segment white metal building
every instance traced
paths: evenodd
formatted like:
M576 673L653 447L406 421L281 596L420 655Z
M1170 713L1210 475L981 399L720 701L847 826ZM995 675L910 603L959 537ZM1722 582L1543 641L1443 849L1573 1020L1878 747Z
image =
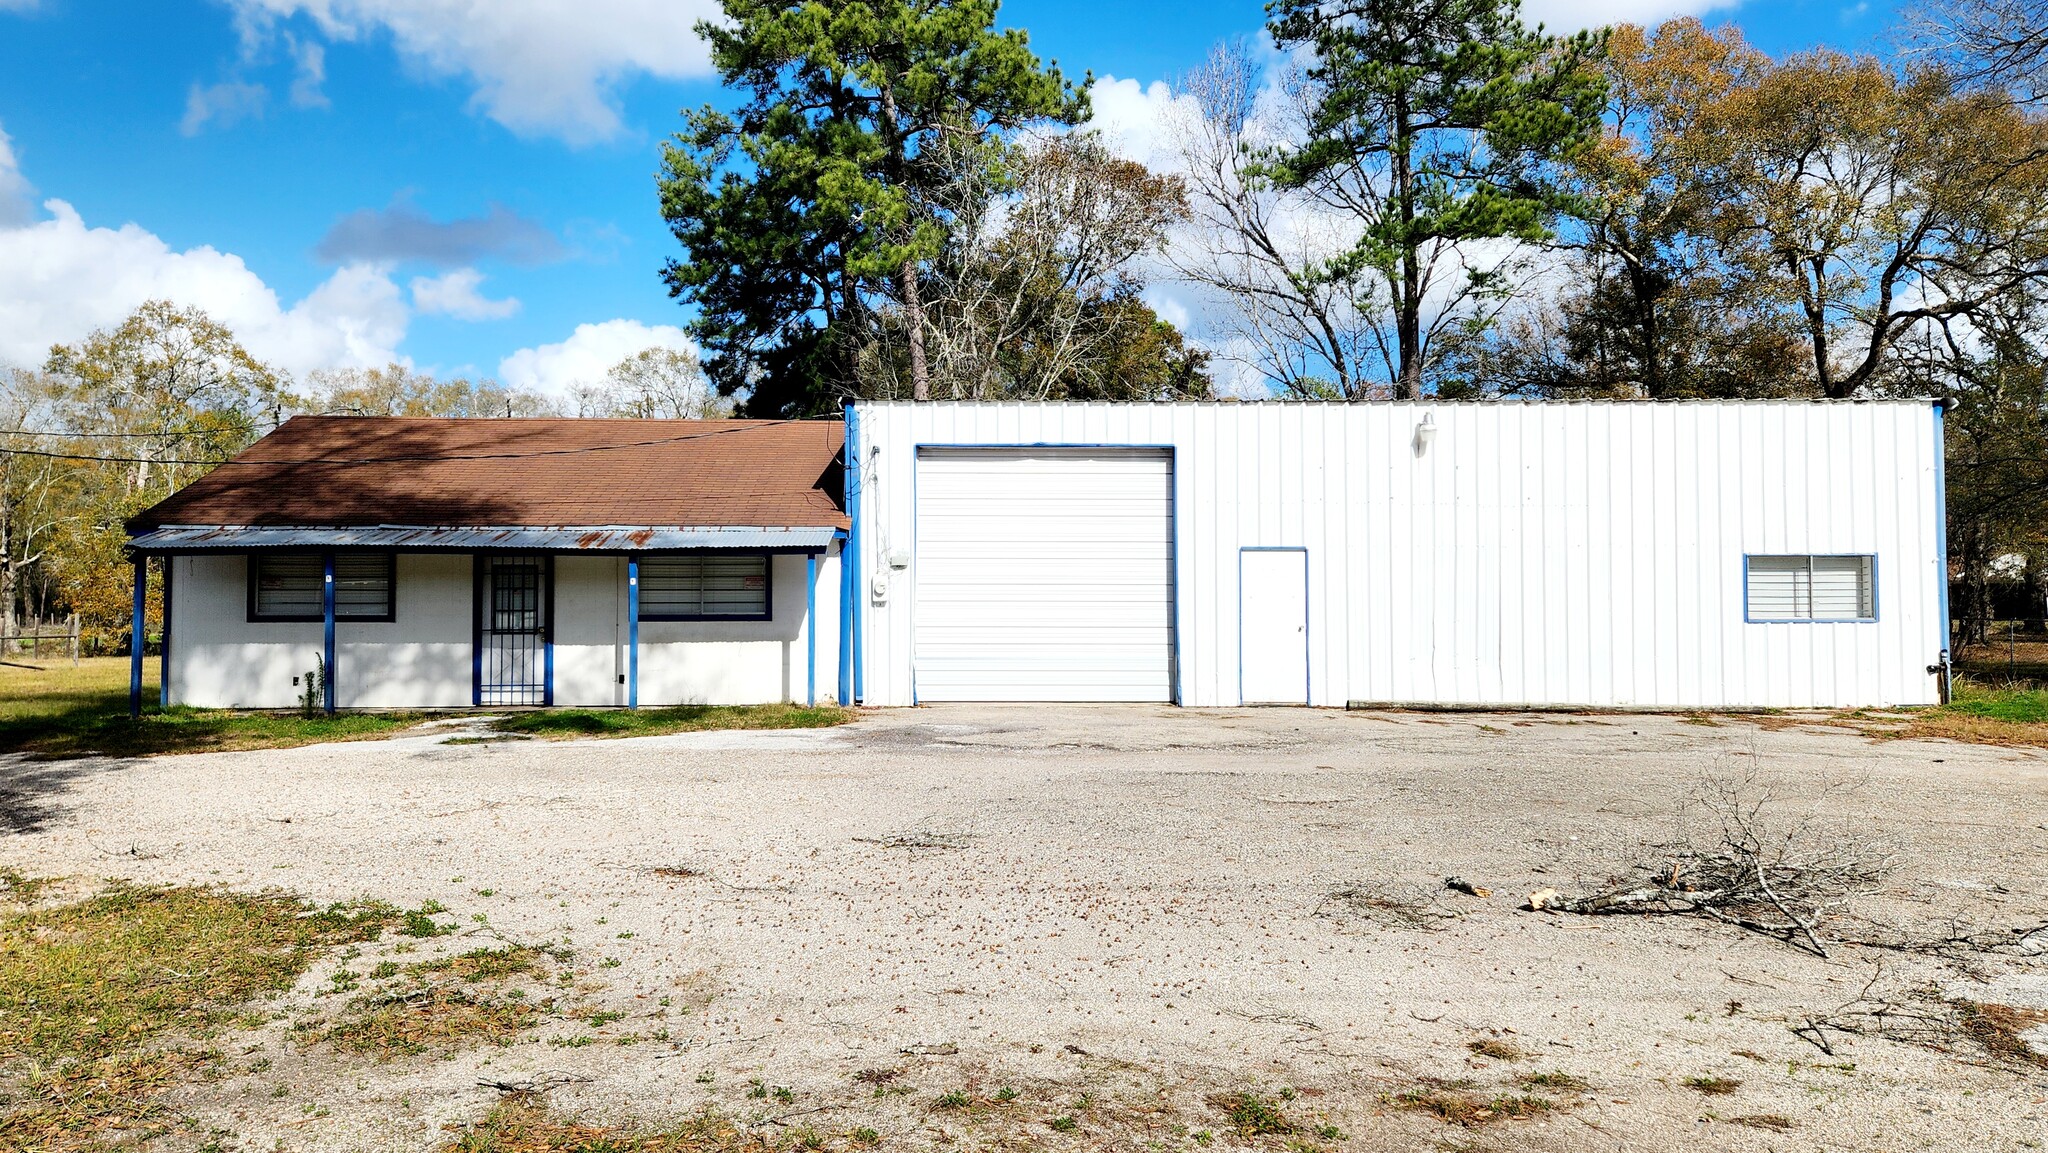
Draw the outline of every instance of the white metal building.
M1356 703L1696 707L1915 705L1938 701L1947 640L1941 412L1932 401L1856 403L1282 404L857 404L847 410L852 564L841 589L856 698L872 706L970 700L1175 702L1193 706Z

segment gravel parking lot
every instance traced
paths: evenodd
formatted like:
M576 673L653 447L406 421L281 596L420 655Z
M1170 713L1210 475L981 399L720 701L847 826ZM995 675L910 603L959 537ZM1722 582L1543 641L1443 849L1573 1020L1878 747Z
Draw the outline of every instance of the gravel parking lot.
M439 901L464 929L431 947L460 950L502 939L573 947L581 998L621 1019L538 1029L528 1041L409 1064L373 1064L292 1044L285 1022L240 1039L266 1068L193 1090L185 1107L235 1133L238 1148L429 1149L497 1099L480 1081L578 1075L547 1098L565 1116L659 1125L711 1105L764 1130L874 1128L888 1147L976 1147L1001 1142L1142 1149L1240 1143L1217 1101L1244 1090L1276 1102L1329 1149L2005 1149L2048 1141L2048 1076L2023 1060L1841 1034L1826 1054L1791 1027L1866 994L1926 989L2027 1012L2048 1009L2048 959L2019 953L1961 959L1842 945L1824 959L1742 929L1689 918L1575 917L1518 910L1532 889L1586 890L1655 855L1699 779L1749 770L1834 828L1894 845L1898 868L1854 911L1915 932L2048 921L2048 764L2037 751L1868 738L1774 722L1656 716L1500 716L1044 707L945 707L877 713L841 729L570 742L443 743L450 729L384 742L122 762L0 763L11 798L0 863L32 875L283 887L317 900ZM1560 1072L1542 1117L1446 1121L1428 1105L1436 1094L1510 1098ZM949 1091L988 1101L1000 1086L1017 1094L1001 1108L936 1108ZM284 1015L317 1004L329 964L308 975ZM1448 875L1494 890L1487 899L1444 890Z

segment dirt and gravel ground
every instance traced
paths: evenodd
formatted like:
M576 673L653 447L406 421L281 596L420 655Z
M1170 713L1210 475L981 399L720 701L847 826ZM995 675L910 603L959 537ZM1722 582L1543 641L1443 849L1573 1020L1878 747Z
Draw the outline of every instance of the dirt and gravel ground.
M1657 716L1456 716L1101 708L949 707L875 714L842 729L563 743L442 744L447 730L387 742L118 762L0 763L11 799L0 862L31 875L288 888L315 900L439 901L463 928L404 960L513 940L575 949L566 998L607 1017L551 1020L518 1044L385 1064L293 1041L291 1022L334 1004L333 970L367 971L399 942L316 967L267 1025L228 1039L240 1073L183 1091L180 1106L248 1149L426 1149L498 1100L479 1080L573 1079L546 1094L555 1111L582 1119L660 1126L711 1105L767 1132L876 1130L885 1148L1240 1146L1223 1100L1250 1090L1288 1115L1298 1145L1337 1149L2020 1149L2048 1143L2048 1071L1954 1038L1948 1049L1836 1034L1831 1056L1791 1032L1807 1013L1918 988L2011 1007L2022 1025L2048 1006L2048 956L1937 957L1843 946L1825 960L1756 934L1691 918L1575 917L1517 911L1532 889L1584 890L1653 855L1696 780L1754 768L1798 804L1816 797L1830 826L1895 843L1899 867L1859 912L1929 934L1952 918L1999 929L2048 921L2048 764L2040 752ZM1543 1117L1453 1124L1415 1104L1528 1096L1553 1103ZM1413 901L1420 920L1330 897L1359 888ZM1442 889L1453 874L1494 890L1486 900ZM1728 1094L1686 1085L1700 1077L1740 1083Z

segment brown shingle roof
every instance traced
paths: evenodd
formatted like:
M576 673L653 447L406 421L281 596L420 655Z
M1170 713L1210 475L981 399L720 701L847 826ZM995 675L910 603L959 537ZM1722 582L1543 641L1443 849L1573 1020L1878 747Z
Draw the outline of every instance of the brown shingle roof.
M293 418L222 466L130 520L131 531L170 525L292 526L731 526L844 528L837 457L843 440L842 422L531 419L446 419L302 416Z

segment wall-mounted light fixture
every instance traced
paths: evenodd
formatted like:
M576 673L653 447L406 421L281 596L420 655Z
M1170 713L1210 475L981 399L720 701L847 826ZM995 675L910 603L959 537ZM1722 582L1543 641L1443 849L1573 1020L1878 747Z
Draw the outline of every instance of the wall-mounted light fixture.
M1437 430L1433 417L1433 412L1425 412L1424 417L1415 430L1414 441L1416 450L1419 455L1427 451L1435 437Z

